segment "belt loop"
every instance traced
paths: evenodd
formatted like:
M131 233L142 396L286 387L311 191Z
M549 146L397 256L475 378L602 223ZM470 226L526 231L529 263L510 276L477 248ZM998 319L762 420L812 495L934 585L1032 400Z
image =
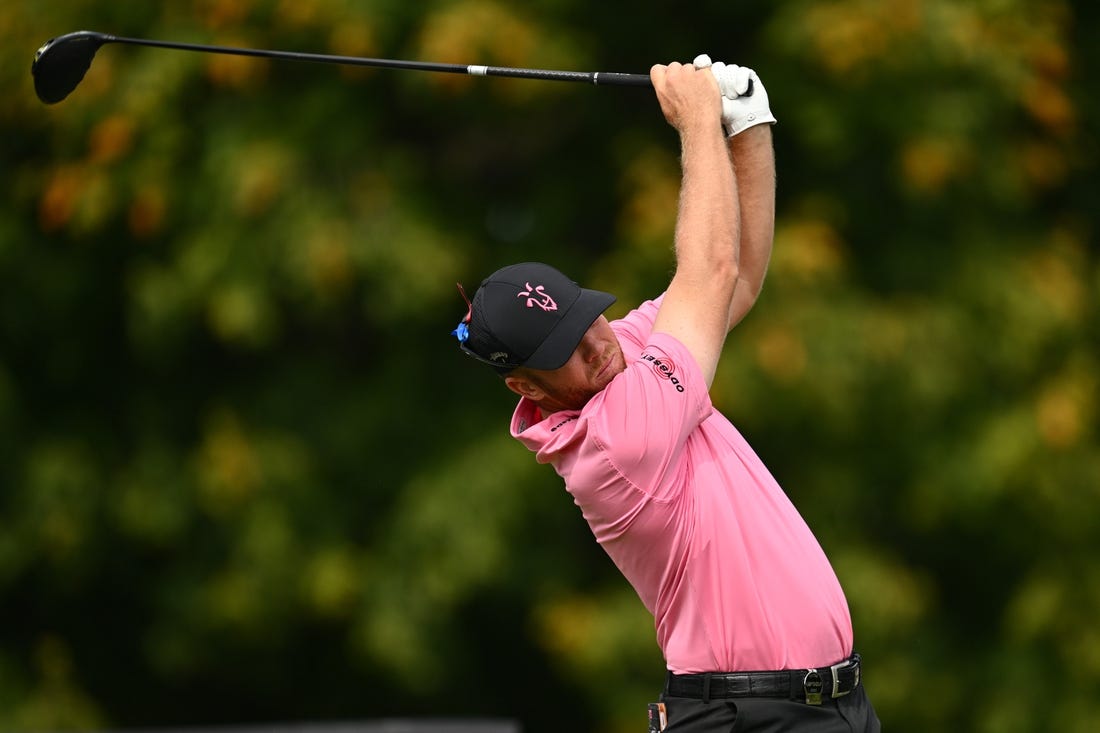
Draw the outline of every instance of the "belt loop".
M711 673L704 673L703 684L702 702L709 705L710 697L711 680L712 676Z

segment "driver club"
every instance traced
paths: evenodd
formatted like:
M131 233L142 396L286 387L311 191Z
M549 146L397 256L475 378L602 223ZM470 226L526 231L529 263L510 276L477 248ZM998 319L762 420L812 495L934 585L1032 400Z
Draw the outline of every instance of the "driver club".
M55 104L66 98L82 81L98 49L105 44L113 43L211 53L347 65L464 74L478 76L497 76L587 83L601 85L649 87L651 83L649 75L606 72L580 72L453 64L329 55L208 45L122 37L90 31L77 31L48 40L36 53L31 69L37 95L45 104Z

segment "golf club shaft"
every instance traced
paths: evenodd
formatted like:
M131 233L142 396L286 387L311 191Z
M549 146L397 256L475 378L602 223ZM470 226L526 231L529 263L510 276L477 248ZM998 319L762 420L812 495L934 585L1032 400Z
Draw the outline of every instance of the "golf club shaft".
M117 43L200 52L359 66L463 74L478 76L494 76L588 83L596 85L635 86L652 86L649 75L608 72L582 72L474 65L467 65L359 57L196 44L115 36L107 34L100 34L103 43Z

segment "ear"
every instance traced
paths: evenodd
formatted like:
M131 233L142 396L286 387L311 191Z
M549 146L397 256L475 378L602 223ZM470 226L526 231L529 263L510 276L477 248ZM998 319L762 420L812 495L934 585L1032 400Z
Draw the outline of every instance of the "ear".
M512 391L521 397L525 397L533 401L537 402L546 396L545 392L528 378L521 376L509 375L504 378L505 385Z

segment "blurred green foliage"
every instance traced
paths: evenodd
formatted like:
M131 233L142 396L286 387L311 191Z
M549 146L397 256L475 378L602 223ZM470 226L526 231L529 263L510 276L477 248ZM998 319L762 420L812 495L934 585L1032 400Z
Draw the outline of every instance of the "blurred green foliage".
M512 400L495 378L457 352L448 333L465 310L456 289L515 259L542 259L621 297L615 316L667 282L678 175L676 142L648 91L318 66L106 45L71 98L48 108L34 98L29 69L34 50L50 37L81 29L153 38L431 61L632 72L701 52L759 70L778 118L779 205L775 259L759 306L731 337L713 395L751 440L813 526L846 585L871 695L889 731L1076 732L1100 730L1100 346L1097 143L1100 10L1082 0L791 0L624 9L576 1L202 0L174 3L13 0L0 15L0 158L5 188L0 214L0 729L26 731L424 715L517 717L529 733L556 730L565 704L575 731L638 731L663 678L649 617L596 545L555 476L506 435Z

